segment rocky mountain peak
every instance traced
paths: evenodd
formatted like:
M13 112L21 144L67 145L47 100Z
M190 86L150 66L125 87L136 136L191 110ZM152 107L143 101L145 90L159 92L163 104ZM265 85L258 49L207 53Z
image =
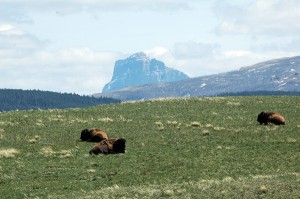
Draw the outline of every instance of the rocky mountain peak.
M151 59L143 52L138 52L140 53L136 53L132 55L127 59L130 59L140 60L147 61Z
M140 52L132 55L125 59L121 60L116 60L114 68L113 76L110 82L105 85L102 91L104 93L110 92L122 89L128 87L149 84L161 83L177 81L189 78L187 75L179 71L165 66L164 62L154 59L150 59L144 52Z

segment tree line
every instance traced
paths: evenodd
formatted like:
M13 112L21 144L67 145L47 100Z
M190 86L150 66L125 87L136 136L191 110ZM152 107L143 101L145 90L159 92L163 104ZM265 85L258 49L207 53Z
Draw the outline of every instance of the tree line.
M83 96L73 93L74 94L68 93L61 93L48 91L32 90L10 89L0 89L0 111L19 110L42 109L53 109L76 108L92 106L103 104L118 103L122 102L120 100L107 97L101 97L97 98L89 96Z

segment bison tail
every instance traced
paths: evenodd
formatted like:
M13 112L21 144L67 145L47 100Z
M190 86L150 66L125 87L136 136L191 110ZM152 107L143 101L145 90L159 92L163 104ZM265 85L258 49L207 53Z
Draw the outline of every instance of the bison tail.
M121 139L116 140L114 144L113 145L113 152L116 153L125 153L125 146L126 140L123 138L119 138Z

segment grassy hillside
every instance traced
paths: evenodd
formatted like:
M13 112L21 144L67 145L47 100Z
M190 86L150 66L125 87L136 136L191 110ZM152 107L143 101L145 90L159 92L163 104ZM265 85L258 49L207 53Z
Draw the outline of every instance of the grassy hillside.
M106 105L88 108L61 110L44 110L5 112L0 113L0 195L4 198L298 198L300 194L300 97L219 97L215 98L201 98L162 100ZM80 133L83 128L102 127L110 137L123 137L127 139L126 154L90 156L88 153L94 143L79 142ZM256 121L257 116L262 110L280 112L288 121L286 126L260 125Z

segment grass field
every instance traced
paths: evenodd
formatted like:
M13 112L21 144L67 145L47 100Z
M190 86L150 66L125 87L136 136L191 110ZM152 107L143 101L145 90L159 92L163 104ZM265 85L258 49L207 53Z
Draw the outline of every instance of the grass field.
M300 97L217 97L210 98L170 99L108 105L78 109L22 111L4 112L0 113L0 198L300 198ZM124 137L126 141L126 154L90 156L88 152L95 143L80 142L81 129L93 127L101 128L106 131L109 137ZM260 125L256 120L258 115L262 110L277 112L285 116L287 122L286 126Z

